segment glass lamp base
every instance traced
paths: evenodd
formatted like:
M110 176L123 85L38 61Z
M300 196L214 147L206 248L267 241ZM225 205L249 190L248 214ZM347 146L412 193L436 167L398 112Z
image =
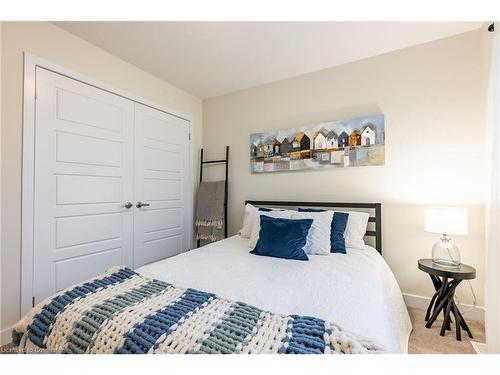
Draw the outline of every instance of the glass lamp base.
M460 253L457 246L451 242L451 240L444 234L440 242L438 242L433 246L432 251L432 255L433 263L442 267L455 268L459 267L461 261L460 257Z
M441 259L433 259L433 263L437 265L442 267L453 268L458 268L460 265L460 263L453 262Z

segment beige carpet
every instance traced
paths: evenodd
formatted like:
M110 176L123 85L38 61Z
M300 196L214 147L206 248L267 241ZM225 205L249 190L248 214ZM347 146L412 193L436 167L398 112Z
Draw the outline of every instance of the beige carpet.
M445 336L439 335L442 324L442 317L435 322L431 328L425 328L425 311L417 309L408 309L413 326L413 330L410 336L409 345L409 354L477 354L469 341L476 341L484 343L485 335L484 322L480 321L472 321L465 316L464 317L474 337L473 340L469 338L466 332L462 331L462 341L456 341L455 329L453 324L451 331L446 331Z
M455 330L447 331L444 337L439 336L442 320L438 319L430 329L425 328L425 310L409 309L409 312L413 327L409 342L409 354L476 354L471 344L467 333L462 333L462 341L456 341ZM473 341L484 342L485 337L484 330L484 323L477 321L471 321L465 317L474 337ZM0 348L0 354L17 353L17 348L11 345L7 345Z

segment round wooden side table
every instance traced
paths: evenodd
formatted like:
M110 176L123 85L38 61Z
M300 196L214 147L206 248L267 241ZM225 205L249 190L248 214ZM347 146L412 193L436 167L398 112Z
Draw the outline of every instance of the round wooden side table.
M472 267L465 264L460 264L457 268L444 267L433 263L432 259L420 259L418 262L418 268L423 271L429 274L435 288L435 292L428 307L425 318L426 322L426 328L430 328L437 318L441 311L443 311L444 319L443 324L439 335L444 336L446 330L451 330L451 313L453 313L455 322L456 332L456 339L461 342L461 327L467 332L470 338L474 338L466 322L454 301L455 288L464 280L470 280L476 278L476 270Z

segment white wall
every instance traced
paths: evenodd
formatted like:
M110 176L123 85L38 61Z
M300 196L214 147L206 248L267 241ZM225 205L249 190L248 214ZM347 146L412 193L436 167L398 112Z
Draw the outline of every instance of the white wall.
M196 156L201 144L202 130L202 101L90 44L49 23L43 22L3 22L1 56L3 74L1 83L2 99L1 165L3 173L1 203L2 230L1 235L1 331L8 335L7 328L20 318L20 246L21 224L21 183L23 60L23 51L28 52L62 66L163 106L193 117L193 148ZM192 174L197 175L196 169Z
M2 103L1 99L2 97L1 93L2 75L2 32L3 22L0 21L0 196L1 198L2 184L2 177L1 170L2 172L1 159L1 149L2 151L1 143L2 115ZM0 344L4 343L8 338L8 332L3 330L0 324ZM0 276L0 308L1 306L1 291L3 288L2 278ZM0 254L2 254L2 235L0 230ZM0 257L0 273L2 268L2 257ZM1 323L2 316L1 307L0 310L0 321ZM2 203L0 198L0 213L1 211ZM2 223L0 214L0 228Z
M500 354L500 251L498 231L500 209L498 201L499 185L497 169L499 164L497 147L498 143L496 137L499 133L498 125L498 91L500 87L500 77L498 72L500 39L497 32L483 32L482 41L489 58L487 66L489 70L488 127L486 133L487 159L486 163L488 187L486 203L486 233L485 308L485 318L486 346L477 345L480 353ZM489 26L485 23L484 30Z
M486 88L484 55L481 49L479 30L360 61L206 100L204 104L204 132L203 145L209 158L220 157L226 144L230 146L229 230L233 234L241 227L244 199L267 199L366 202L383 202L383 240L384 256L394 273L404 293L431 297L433 290L429 277L417 269L417 259L431 256L431 246L439 237L423 231L423 208L430 205L460 205L469 208L469 236L456 236L455 240L461 249L463 261L477 268L477 278L473 283L480 306L484 302L484 190L485 186L484 151ZM381 112L386 115L386 162L384 166L361 167L320 171L309 171L251 175L249 161L249 133L264 131L366 115ZM469 290L463 284L458 292L463 302L471 302Z

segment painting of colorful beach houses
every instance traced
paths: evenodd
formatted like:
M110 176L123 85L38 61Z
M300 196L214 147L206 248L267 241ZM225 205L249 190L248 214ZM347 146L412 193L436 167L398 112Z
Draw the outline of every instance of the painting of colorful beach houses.
M260 173L284 171L293 171L310 169L341 168L359 166L383 165L385 160L385 147L384 114L379 114L371 116L335 121L264 133L255 133L250 135L250 149L251 173Z

